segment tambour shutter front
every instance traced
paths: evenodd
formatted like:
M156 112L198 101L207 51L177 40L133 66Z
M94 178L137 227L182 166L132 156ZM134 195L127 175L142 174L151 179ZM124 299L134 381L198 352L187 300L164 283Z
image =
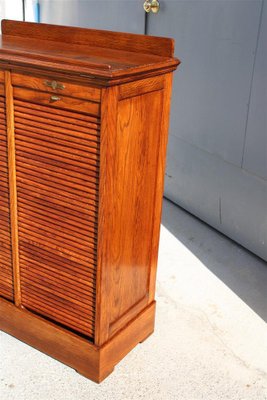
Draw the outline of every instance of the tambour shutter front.
M35 92L31 97L22 95L28 92L14 88L14 103L16 166L18 204L19 247L22 305L26 308L93 339L94 333L96 277L98 195L100 124L99 116L63 109L55 102L51 103L51 94L44 92L42 104L35 102ZM86 99L79 102L86 103Z
M13 298L13 280L12 263L11 240L10 218L9 195L9 184L8 161L8 146L6 122L6 111L4 91L4 85L0 83L0 295L7 299L12 300Z

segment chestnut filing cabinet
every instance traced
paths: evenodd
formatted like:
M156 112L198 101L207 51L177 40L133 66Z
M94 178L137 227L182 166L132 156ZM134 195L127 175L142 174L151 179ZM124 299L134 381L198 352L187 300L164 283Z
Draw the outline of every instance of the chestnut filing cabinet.
M173 56L174 44L172 39L123 33L3 20L0 50L0 310L0 328L4 331L68 365L87 377L97 382L102 381L132 348L151 334L154 328L155 305L154 296L165 161L172 76L180 61Z

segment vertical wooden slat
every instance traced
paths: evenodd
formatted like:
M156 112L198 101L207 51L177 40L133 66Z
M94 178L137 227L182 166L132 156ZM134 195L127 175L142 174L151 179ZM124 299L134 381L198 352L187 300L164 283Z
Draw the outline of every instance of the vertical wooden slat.
M95 344L99 346L103 344L108 339L108 309L107 300L104 294L106 290L102 272L102 265L106 265L104 257L108 252L107 246L108 244L108 233L105 227L106 222L105 217L108 211L107 209L109 202L108 197L112 195L110 185L112 179L111 175L113 170L116 150L117 115L118 97L118 87L114 87L102 89L101 104L101 117L100 150L100 160L99 199L98 236L102 239L98 243L97 257L98 261L97 265L96 306L95 337Z
M11 240L12 254L13 268L14 290L14 299L16 307L21 305L21 297L20 276L19 261L18 238L18 224L17 201L16 174L15 151L14 117L13 92L11 81L11 74L9 71L5 71L5 83L6 105L7 138L8 148L8 158L9 180L10 210L11 232Z

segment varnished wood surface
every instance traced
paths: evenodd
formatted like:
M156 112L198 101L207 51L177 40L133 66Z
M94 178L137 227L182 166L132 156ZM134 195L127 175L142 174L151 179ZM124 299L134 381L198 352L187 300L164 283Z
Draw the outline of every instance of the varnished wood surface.
M9 299L14 300L18 306L20 303L20 296L19 273L18 257L16 252L18 243L17 239L16 200L16 186L14 168L14 140L13 117L13 106L12 89L10 83L10 73L5 71L5 86L1 84L1 93L6 95L1 98L1 112L2 116L0 136L1 143L0 152L1 159L0 164L0 189L1 193L0 202L1 206L0 213L1 219L0 238L1 244L0 251L1 255L0 266L0 294Z
M43 319L24 310L20 310L9 303L5 301L0 301L0 329L14 336L28 344L48 354L66 364L78 370L86 370L91 379L98 381L98 375L99 355L97 350L90 342L71 333Z
M173 40L169 39L140 35L83 29L32 23L2 20L2 37L0 41L0 53L2 62L6 61L11 62L15 67L21 65L37 67L41 65L49 69L60 71L68 71L74 73L87 74L106 81L107 86L113 80L119 81L131 76L141 76L148 73L163 73L168 70L174 70L180 61L173 57Z
M96 274L97 221L98 209L99 121L90 115L89 129L78 124L87 125L86 116L84 121L81 114L75 119L76 113L64 111L64 122L58 119L58 114L53 115L53 106L49 106L49 114L46 113L47 108L29 101L28 96L21 92L20 100L16 100L16 90L14 90L14 109L18 206L19 239L20 276L22 291L22 305L28 309L81 333L87 336L94 337ZM78 219L73 213L74 208L83 219ZM32 97L30 101L36 101L36 97ZM81 259L87 267L81 265ZM84 134L84 139L79 137ZM73 109L72 104L68 108Z
M116 134L117 120L118 88L117 86L109 88L102 89L101 108L101 129L100 158L99 205L98 233L102 240L98 242L97 277L96 308L95 341L95 345L100 346L108 339L108 317L109 309L105 291L103 287L103 279L105 276L105 270L103 267L104 263L105 251L108 251L108 233L105 227L106 221L106 216L109 212L110 189L107 183L111 178L110 173L112 169L107 166L114 161L108 157L110 152L115 152L115 144L110 139ZM105 268L108 268L107 263Z
M124 327L100 349L101 360L100 369L100 376L105 377L112 368L131 350L138 344L143 342L148 337L152 334L154 330L155 318L155 306L156 304L154 300L150 305L145 308L132 319L130 323L124 325Z
M0 223L0 295L16 305L0 300L0 328L75 368L82 374L98 382L105 378L124 355L153 332L155 308L154 297L168 127L172 73L179 61L173 57L173 41L168 39L108 32L5 21L0 49Z
M80 111L81 113L85 113L90 114L94 116L98 116L100 112L100 106L98 103L86 101L82 99L79 99L62 95L56 95L39 91L17 87L14 87L14 98L19 99L26 100L30 102L35 103L52 106L50 108L59 108L76 111ZM53 100L53 95L58 99Z
M117 363L133 348L139 343L145 340L154 331L155 307L154 302L141 313L129 324L109 341L105 346L100 349L84 339L73 334L26 311L18 309L8 302L0 299L0 329L32 346L71 367L81 374L94 381L99 383L111 373Z
M172 74L165 74L165 87L163 95L163 104L161 122L159 130L160 131L158 148L158 156L156 170L155 196L154 198L153 227L151 235L151 252L150 257L149 294L149 301L152 301L155 297L156 274L157 268L158 257L159 241L162 210L162 201L164 189L164 183L166 159L168 136L169 120L171 100L172 82Z
M158 175L158 158L163 156L161 148L161 142L166 143L167 130L162 131L162 118L165 105L164 101L169 95L169 86L165 86L165 81L159 77L157 83L150 79L141 86L135 83L125 85L118 89L121 94L117 94L117 88L111 88L103 91L101 120L100 177L99 233L101 240L98 244L98 268L100 272L98 278L98 307L101 311L96 327L96 332L101 332L100 336L96 333L96 343L100 345L104 343L151 301L150 294L150 287L152 283L151 270L151 263L155 256L154 241L158 243L160 224L160 216L163 191L163 177ZM147 84L147 93L144 93ZM122 96L127 98L119 100ZM152 233L156 236L154 240Z
M11 245L11 231L10 214L9 191L8 146L7 132L6 115L5 95L4 85L0 85L0 295L7 299L12 300L14 295L13 284L12 252Z
M164 89L165 80L165 76L163 75L164 76L150 78L139 80L122 85L119 86L118 99L121 100L140 95Z
M49 92L53 94L61 95L78 98L95 102L100 102L101 92L99 88L88 86L77 85L61 79L55 81L54 79L50 79L46 77L37 77L26 74L22 74L12 73L12 85L14 86L28 88L33 89L39 91ZM50 86L52 83L56 83L58 87L54 89ZM1 80L1 73L0 78Z
M34 37L37 39L58 42L65 42L69 44L77 44L96 47L106 50L109 48L111 43L114 50L129 50L129 46L132 52L137 53L162 56L163 57L173 57L174 53L174 40L169 38L149 36L138 34L123 33L104 30L91 29L54 25L18 22L18 21L2 20L2 34L19 37Z

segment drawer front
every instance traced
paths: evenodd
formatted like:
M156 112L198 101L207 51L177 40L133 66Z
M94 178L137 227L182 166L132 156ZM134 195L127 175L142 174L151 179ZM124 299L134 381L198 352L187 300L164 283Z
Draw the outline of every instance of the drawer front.
M100 104L98 103L92 102L85 100L69 97L61 95L57 95L44 92L16 87L14 87L13 91L15 99L21 99L29 102L36 103L48 106L52 108L58 108L70 110L77 111L95 116L100 116Z
M32 311L74 331L92 338L94 337L96 273L99 160L100 125L98 118L92 116L29 102L27 96L23 100L16 98L14 99L17 188L18 201L19 249L22 297L22 305Z
M12 73L12 85L20 87L28 88L40 91L44 91L56 94L79 98L96 102L100 102L101 93L101 89L71 83L64 81L58 80L54 80L51 78L43 77L45 78L33 77L28 75Z
M11 241L10 216L9 209L9 189L7 143L6 118L4 87L0 83L0 296L13 301L13 283L12 264Z

